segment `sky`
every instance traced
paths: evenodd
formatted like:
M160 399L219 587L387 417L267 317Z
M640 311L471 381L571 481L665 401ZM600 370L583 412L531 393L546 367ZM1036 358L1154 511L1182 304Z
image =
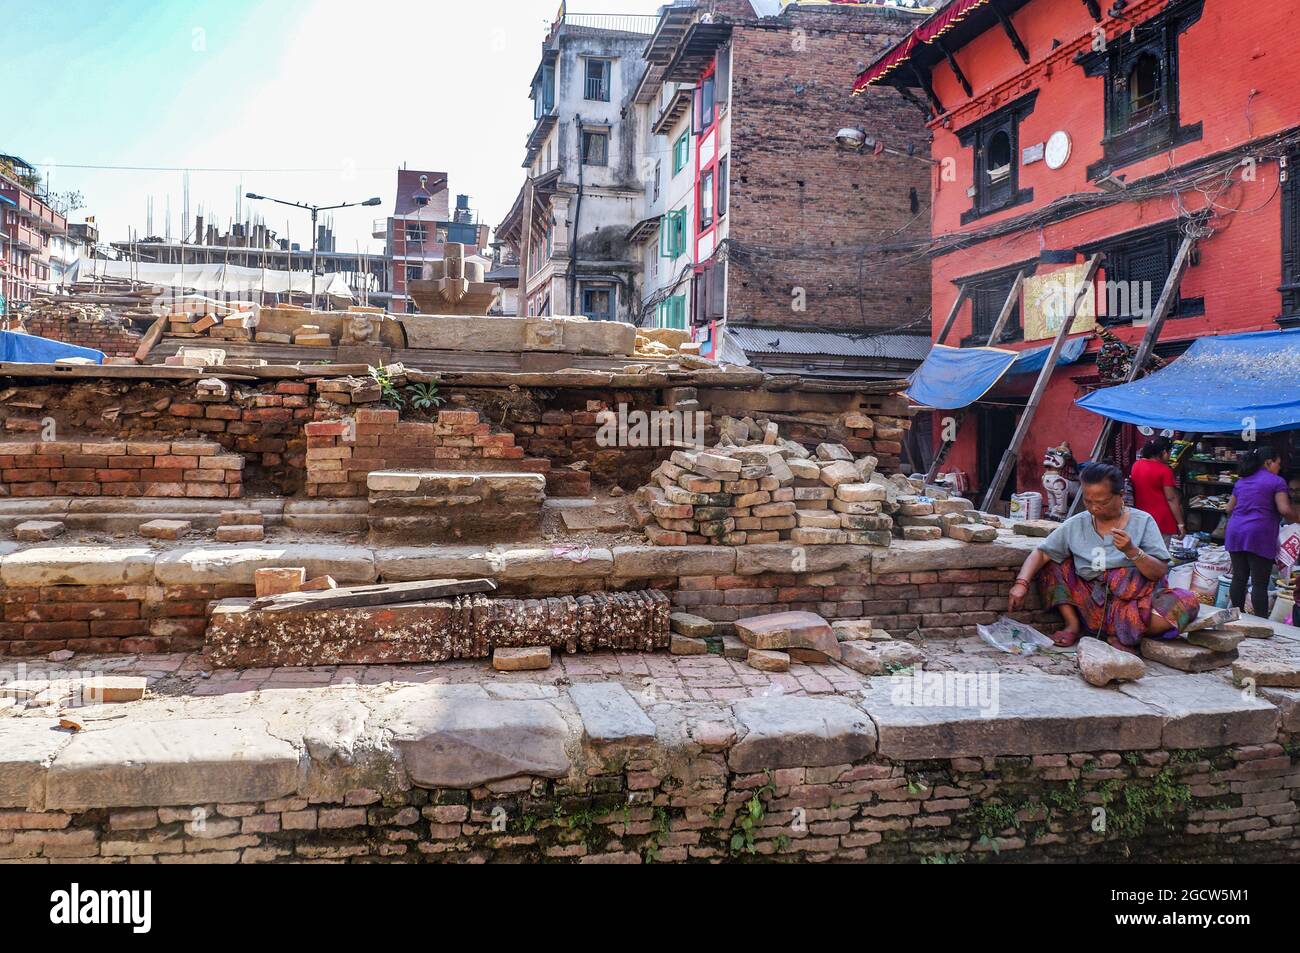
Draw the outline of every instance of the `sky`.
M382 242L371 238L371 223L392 209L398 167L448 172L452 194L466 193L483 221L494 227L509 209L523 182L524 141L533 123L528 87L539 60L542 40L560 0L190 0L0 0L7 111L0 126L0 153L17 154L48 175L51 192L81 191L86 205L69 220L94 216L104 242L146 235L147 202L153 196L153 232L164 234L170 197L171 235L180 237L185 174L178 170L189 167L189 208L225 229L238 212L251 216L245 191L321 205L382 197L383 206L333 212L337 248L381 251ZM253 203L268 227L307 247L310 240L309 213L265 202ZM569 5L572 13L655 13L662 0L587 0ZM77 166L144 167L138 172Z

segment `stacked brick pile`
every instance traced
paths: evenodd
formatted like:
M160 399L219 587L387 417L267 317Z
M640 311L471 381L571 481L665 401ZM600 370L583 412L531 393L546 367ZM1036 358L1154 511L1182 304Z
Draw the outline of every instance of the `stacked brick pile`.
M653 473L654 482L638 492L655 521L645 529L649 540L656 545L718 544L723 545L761 544L787 540L801 544L857 543L888 546L893 522L890 513L890 481L875 471L877 460L869 456L856 460L842 444L821 444L814 454L795 442L780 439L771 423L760 441L738 446L721 445L706 452L677 451Z
M888 545L892 535L911 540L939 539L945 535L971 542L988 542L997 537L995 528L986 524L969 501L931 490L943 500L919 495L919 484L900 475L887 477L877 472L878 460L873 455L858 458L843 444L823 443L812 453L796 442L780 438L773 422L762 428L762 443L741 420L722 422L723 443L705 452L676 451L652 473L653 482L637 492L653 519L644 531L652 544L675 546L695 544L748 545L788 541L803 545L834 544Z
M517 471L545 473L551 468L548 460L526 458L524 448L515 445L512 433L497 433L472 410L442 410L435 422L401 421L397 409L359 408L351 421L318 421L305 424L307 495L322 497L359 497L367 495L366 478L370 472L385 469L455 471Z
M0 443L0 495L41 497L48 496L92 496L238 498L242 495L243 456L225 452L218 443L204 440L152 440L126 441L101 439L90 441L13 441Z

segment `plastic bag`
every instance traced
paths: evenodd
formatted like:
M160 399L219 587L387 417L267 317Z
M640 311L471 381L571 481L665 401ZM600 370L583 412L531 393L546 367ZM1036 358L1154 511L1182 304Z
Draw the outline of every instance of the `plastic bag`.
M1029 625L1002 615L993 625L976 625L977 633L984 642L1001 651L1011 654L1029 656L1040 650L1054 647L1053 641Z

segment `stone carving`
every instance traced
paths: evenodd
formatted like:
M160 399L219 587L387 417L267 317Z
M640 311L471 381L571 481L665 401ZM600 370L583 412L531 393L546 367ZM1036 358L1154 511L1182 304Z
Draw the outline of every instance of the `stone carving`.
M1048 504L1048 515L1054 519L1063 520L1067 517L1071 498L1078 488L1075 463L1071 448L1067 442L1047 450L1042 464L1044 468L1042 481Z
M499 285L484 282L484 268L482 262L466 261L464 245L459 243L449 243L444 246L444 260L426 263L421 279L408 282L408 292L424 314L485 315L495 300Z

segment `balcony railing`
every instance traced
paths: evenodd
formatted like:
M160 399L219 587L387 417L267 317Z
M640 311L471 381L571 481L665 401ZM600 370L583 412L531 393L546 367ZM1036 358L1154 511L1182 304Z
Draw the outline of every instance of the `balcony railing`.
M619 32L649 35L653 34L660 18L656 15L616 14L567 14L552 24L551 33L553 37L562 26L571 31L592 31Z

